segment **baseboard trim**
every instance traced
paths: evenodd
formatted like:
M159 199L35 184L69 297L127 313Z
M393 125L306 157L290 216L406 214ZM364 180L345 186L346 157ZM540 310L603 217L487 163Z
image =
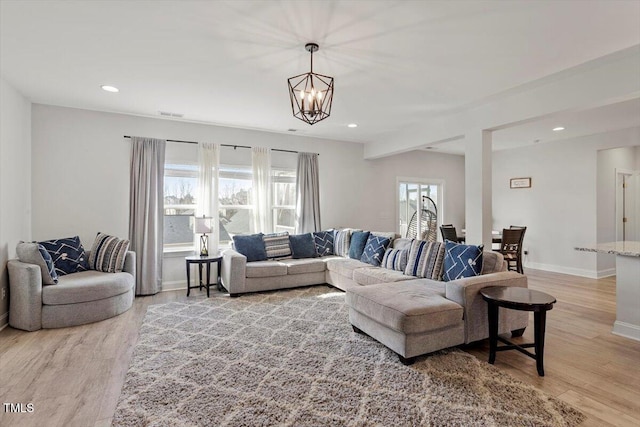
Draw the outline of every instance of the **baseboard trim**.
M525 269L529 268L557 273L565 274L584 277L595 279L598 279L598 272L594 270L590 270L567 267L557 265L538 263L529 262L524 265ZM526 269L525 272L526 275Z
M0 331L1 331L8 326L8 319L9 313L7 312L0 316Z
M612 333L626 338L632 339L636 341L640 341L640 328L639 326L615 320L613 328Z
M179 280L177 281L171 281L163 282L162 285L162 292L181 290L186 290L187 288L186 280Z
M616 276L616 269L615 267L607 269L597 271L597 278L603 278L607 277Z

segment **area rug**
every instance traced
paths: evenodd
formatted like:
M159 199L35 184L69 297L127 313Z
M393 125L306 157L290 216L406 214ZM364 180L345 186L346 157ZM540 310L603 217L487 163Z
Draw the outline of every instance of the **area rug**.
M516 380L506 373L460 350L453 349L418 358L413 366L403 366L395 354L371 338L352 332L343 293L326 286L247 295L238 298L220 297L155 305L148 308L113 420L113 426L490 426L574 426L584 420L583 414L564 403Z

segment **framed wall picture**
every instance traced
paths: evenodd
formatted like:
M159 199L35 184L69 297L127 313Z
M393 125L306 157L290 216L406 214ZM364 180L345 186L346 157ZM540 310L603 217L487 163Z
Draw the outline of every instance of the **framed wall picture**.
M510 188L514 189L521 188L530 188L531 186L531 177L526 177L524 178L514 178L510 179Z

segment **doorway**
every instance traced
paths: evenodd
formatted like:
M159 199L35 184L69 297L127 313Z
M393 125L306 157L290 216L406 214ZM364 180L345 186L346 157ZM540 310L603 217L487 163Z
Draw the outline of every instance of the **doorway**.
M437 241L438 228L442 220L443 188L445 183L441 180L434 180L415 178L397 178L397 191L396 206L398 230L400 236Z
M620 169L616 169L616 241L640 241L640 171L635 171Z

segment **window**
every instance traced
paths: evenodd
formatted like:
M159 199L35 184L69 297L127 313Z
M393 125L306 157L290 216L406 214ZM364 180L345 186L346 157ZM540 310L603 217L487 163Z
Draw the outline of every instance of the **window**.
M219 182L219 206L220 228L220 245L229 244L233 236L237 234L251 234L253 225L252 216L253 207L252 202L252 171L250 167L246 166L240 166L220 165Z
M248 234L261 230L253 230L252 212L253 208L252 191L252 169L247 166L220 165L219 195L220 229L220 244L228 244L236 234ZM295 226L295 186L296 180L295 171L291 170L272 168L272 205L274 232L280 232L287 231L293 234Z
M423 239L431 238L437 240L438 232L438 228L442 221L442 193L443 181L437 180L406 179L402 178L397 182L398 194L397 202L398 222L398 231L401 236Z
M295 215L296 193L296 174L294 170L274 169L272 177L272 193L273 199L272 204L274 232L282 232L287 231L292 235L295 230Z
M197 179L198 172L196 165L165 164L164 185L164 248L183 249L192 249L194 239L192 219L196 209Z
M197 207L198 164L180 164L176 163L165 163L164 190L164 250L194 250L193 218ZM221 246L228 245L236 234L253 234L252 168L248 166L220 165L218 194L219 212L219 242ZM287 231L293 234L295 226L295 215L296 179L295 170L272 168L272 205L274 232Z

